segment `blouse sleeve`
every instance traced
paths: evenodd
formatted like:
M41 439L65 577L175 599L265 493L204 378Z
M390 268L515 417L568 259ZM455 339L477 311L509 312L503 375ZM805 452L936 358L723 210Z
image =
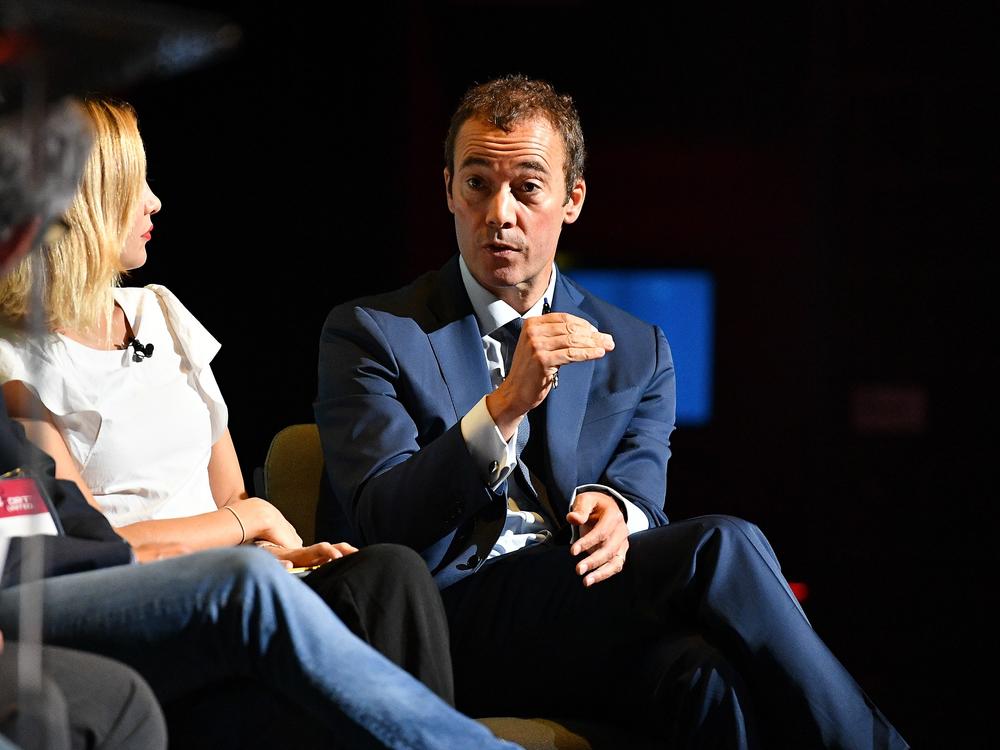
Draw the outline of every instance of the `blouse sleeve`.
M0 338L0 382L21 381L42 403L47 409L58 416L94 410L94 394L86 386L67 377L72 368L66 359L62 344L56 336L47 333L35 336L13 333L7 338Z
M208 331L167 288L160 285L149 285L145 288L155 293L171 334L191 368L191 383L198 391L209 410L213 444L224 434L228 423L228 410L211 368L210 363L222 346Z
M24 381L27 370L19 348L10 337L18 336L5 331L0 338L0 383L6 383L13 380Z

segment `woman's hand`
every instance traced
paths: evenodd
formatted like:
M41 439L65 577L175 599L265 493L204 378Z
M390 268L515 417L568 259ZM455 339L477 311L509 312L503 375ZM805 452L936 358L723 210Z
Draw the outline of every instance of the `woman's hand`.
M345 556L357 552L357 548L345 542L337 543L320 542L307 547L289 548L267 543L263 543L259 545L280 560L286 563L291 567L314 567Z
M245 530L245 541L260 541L269 542L280 547L298 549L302 547L302 540L293 527L272 504L260 498L252 497L227 504L237 515Z

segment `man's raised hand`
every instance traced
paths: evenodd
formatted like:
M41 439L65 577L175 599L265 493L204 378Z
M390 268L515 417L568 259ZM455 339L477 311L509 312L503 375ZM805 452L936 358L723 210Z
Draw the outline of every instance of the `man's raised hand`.
M508 375L498 389L487 397L486 404L491 416L507 441L513 436L523 416L542 402L551 390L557 370L563 365L601 358L615 347L612 336L597 330L588 320L567 313L557 312L525 319Z

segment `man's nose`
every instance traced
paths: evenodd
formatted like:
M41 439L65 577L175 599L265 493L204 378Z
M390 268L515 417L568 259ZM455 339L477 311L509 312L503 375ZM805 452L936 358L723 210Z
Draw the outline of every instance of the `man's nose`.
M497 191L490 199L486 221L489 226L501 229L513 227L516 222L516 202L509 188L505 187Z

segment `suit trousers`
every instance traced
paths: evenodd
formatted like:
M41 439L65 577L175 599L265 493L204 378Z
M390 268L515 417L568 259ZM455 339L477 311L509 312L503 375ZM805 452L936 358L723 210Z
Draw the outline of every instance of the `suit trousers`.
M586 589L566 545L546 543L503 556L442 592L450 624L458 708L472 715L551 715L618 721L664 739L667 747L786 748L906 748L906 744L816 634L782 576L774 552L757 526L726 516L705 516L633 534L623 573Z
M129 667L107 658L79 651L51 646L42 646L42 667L41 684L33 698L17 694L17 666L20 644L7 642L0 657L0 732L24 750L84 750L154 750L167 747L167 735L163 715L152 691L143 679Z

